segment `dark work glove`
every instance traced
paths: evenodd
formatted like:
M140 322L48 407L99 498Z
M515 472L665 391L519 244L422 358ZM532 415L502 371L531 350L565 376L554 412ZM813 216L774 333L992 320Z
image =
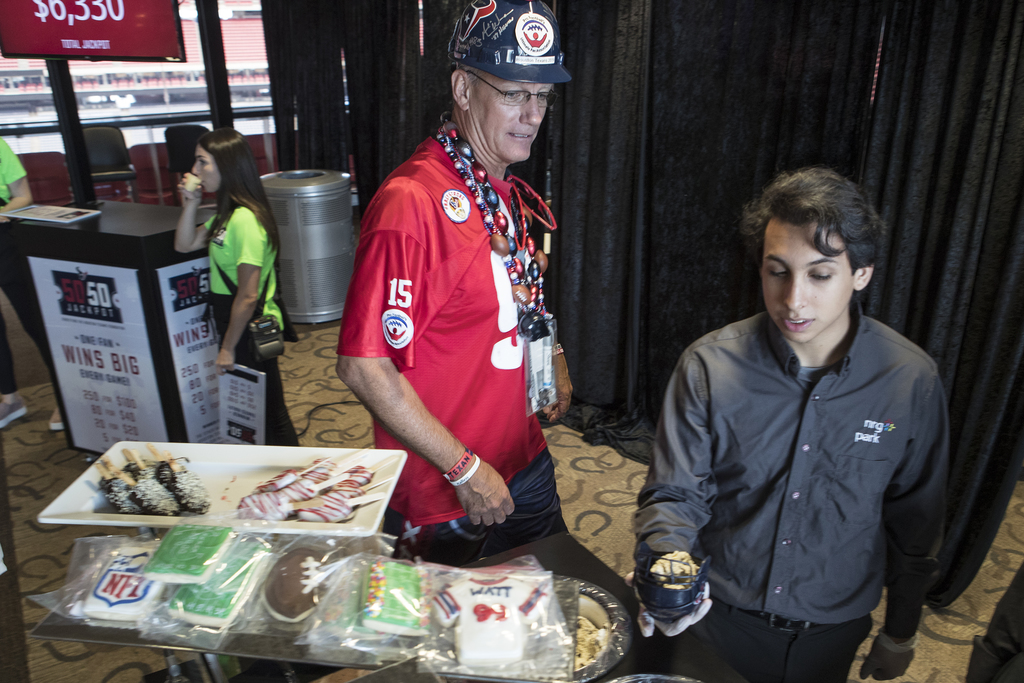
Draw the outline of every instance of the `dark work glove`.
M872 645L871 649L860 670L860 679L864 680L870 676L877 680L890 680L902 676L906 671L914 657L914 648L917 644L918 638L916 634L911 640L903 644L896 644L885 632L879 632Z
M710 598L710 584L706 583L702 600L698 607L688 615L681 617L676 621L668 624L654 620L647 611L644 605L640 605L637 621L643 636L648 638L653 635L655 627L667 636L672 637L678 635L705 617L713 604ZM631 586L634 573L630 572L625 578L626 585Z

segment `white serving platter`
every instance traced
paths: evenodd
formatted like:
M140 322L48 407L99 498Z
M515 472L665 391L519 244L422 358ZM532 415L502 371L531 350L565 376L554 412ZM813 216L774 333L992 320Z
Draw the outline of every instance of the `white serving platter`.
M241 498L253 492L257 485L270 479L285 469L302 470L318 458L333 457L342 469L362 464L375 472L368 489L378 482L390 480L368 492L385 494L382 499L357 507L352 518L345 522L325 523L290 521L276 523L273 530L288 533L327 533L340 535L367 536L376 533L407 457L406 450L304 448L298 447L196 444L152 442L161 452L168 451L176 458L182 458L186 467L200 476L211 497L210 515L230 512L236 509ZM191 516L173 517L116 513L99 488L101 476L95 466L91 466L40 513L37 519L40 523L129 527L168 527L183 523L192 523L203 517ZM127 462L122 449L135 449L148 461L154 460L144 442L122 441L112 446L106 453L115 465L122 466Z

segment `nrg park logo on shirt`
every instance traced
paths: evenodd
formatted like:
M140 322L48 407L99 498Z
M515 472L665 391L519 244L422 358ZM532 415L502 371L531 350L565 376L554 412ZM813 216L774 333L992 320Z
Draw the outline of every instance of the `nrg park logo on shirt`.
M872 431L867 433L861 432L856 432L854 442L880 443L880 435L884 432L890 432L895 429L895 425L892 421L878 422L870 420L865 420L863 424L863 428Z

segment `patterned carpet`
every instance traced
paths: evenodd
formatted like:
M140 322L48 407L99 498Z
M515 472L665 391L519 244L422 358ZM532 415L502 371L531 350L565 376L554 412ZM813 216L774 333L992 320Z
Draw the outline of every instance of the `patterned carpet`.
M9 498L18 563L16 568L22 596L53 590L62 583L72 543L76 537L112 533L107 528L41 525L34 520L38 513L88 466L80 453L66 448L62 436L48 432L46 422L53 405L51 385L38 384L22 391L30 407L29 415L0 432L7 472ZM574 537L622 576L629 570L632 545L629 520L647 469L605 447L592 447L581 440L576 432L557 425L545 431L556 466L566 521ZM970 652L971 638L984 630L994 607L1024 557L1024 484L1019 484L996 542L982 570L967 592L949 610L926 610L922 630L922 644L907 676L897 680L916 683L952 683L962 681ZM154 651L27 639L31 683L138 683L144 674L164 668L162 656ZM301 341L290 346L282 362L288 404L297 430L306 428L308 411L321 404L354 399L334 373L337 322L300 327ZM372 435L368 413L359 406L337 405L315 411L301 440L303 446L361 447L371 445ZM45 616L45 611L26 598L23 603L26 632ZM881 610L875 611L876 624L881 620Z

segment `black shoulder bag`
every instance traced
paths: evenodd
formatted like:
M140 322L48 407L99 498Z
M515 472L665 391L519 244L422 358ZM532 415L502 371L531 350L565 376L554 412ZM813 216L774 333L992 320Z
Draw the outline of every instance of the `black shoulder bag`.
M269 360L282 354L284 350L284 341L294 342L299 340L297 334L286 312L279 290L275 291L274 301L281 311L284 324L284 331L278 324L276 317L263 314L269 280L269 275L257 303L256 314L247 324L250 335L249 345L253 356L261 362ZM237 295L237 286L227 275L219 265L211 259L211 263L215 266L232 297Z

